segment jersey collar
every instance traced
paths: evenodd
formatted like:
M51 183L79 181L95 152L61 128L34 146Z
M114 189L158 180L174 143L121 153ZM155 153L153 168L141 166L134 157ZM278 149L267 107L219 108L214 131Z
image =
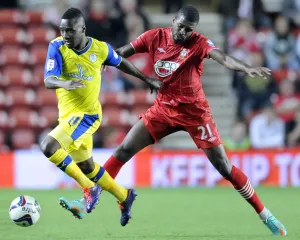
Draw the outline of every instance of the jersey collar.
M78 55L80 55L88 51L90 48L92 44L92 38L89 38L89 41L87 46L83 49L79 51L78 51L74 49L71 49Z

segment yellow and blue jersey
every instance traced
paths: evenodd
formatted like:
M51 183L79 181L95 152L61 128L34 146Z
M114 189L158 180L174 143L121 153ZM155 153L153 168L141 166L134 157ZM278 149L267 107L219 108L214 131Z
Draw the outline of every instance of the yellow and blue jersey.
M101 67L103 64L108 65L115 66L119 65L122 59L112 48L109 44L92 38L88 37L88 45L80 51L68 48L65 44L62 37L59 37L50 42L48 50L44 72L44 77L45 81L49 77L55 77L62 81L69 80L81 80L86 87L68 91L62 88L56 89L56 93L58 100L59 118L65 118L70 115L76 113L82 113L90 115L96 115L101 113L101 107L98 98L99 98L101 83Z

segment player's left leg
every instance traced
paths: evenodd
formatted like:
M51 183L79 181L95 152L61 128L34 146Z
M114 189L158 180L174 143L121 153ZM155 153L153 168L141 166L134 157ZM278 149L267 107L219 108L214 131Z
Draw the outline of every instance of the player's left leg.
M226 180L230 181L233 186L247 202L251 204L263 222L271 231L275 235L287 235L287 231L281 222L277 220L267 208L265 208L251 184L247 176L238 168L232 165L231 164L226 155L225 150L222 144L209 148L203 149L211 163Z

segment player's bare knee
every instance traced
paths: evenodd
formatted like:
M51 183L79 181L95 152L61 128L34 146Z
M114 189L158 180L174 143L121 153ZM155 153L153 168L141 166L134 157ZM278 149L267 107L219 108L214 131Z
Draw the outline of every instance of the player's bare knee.
M59 143L53 138L51 138L47 136L40 144L40 148L44 155L48 158L50 158L60 147Z
M122 143L116 150L114 154L114 155L118 160L122 162L126 162L130 160L130 158L134 155L134 151L133 147L131 147L128 145Z
M84 174L88 174L93 172L95 167L94 163L91 159L91 162L88 158L88 160L81 162L77 164L78 166Z
M232 166L230 162L226 156L224 156L218 159L218 163L216 167L220 174L226 179L230 179L231 174Z

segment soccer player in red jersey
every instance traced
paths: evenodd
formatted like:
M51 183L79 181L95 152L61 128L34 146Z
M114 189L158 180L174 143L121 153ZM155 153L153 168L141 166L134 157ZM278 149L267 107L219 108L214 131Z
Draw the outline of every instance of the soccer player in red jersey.
M129 57L136 53L148 53L152 59L156 75L163 83L153 106L140 116L140 120L134 125L125 138L105 164L104 168L114 179L125 163L131 159L134 155L147 146L153 144L162 138L177 131L183 130L188 132L198 148L203 150L212 164L224 178L231 182L233 186L241 195L247 201L251 204L261 219L274 235L287 235L286 229L261 202L246 175L239 169L231 164L226 155L220 136L213 118L200 81L203 70L204 58L210 58L232 70L243 71L252 77L257 75L263 77L270 74L270 69L262 67L254 68L235 58L227 55L217 47L206 37L194 31L199 21L199 13L193 6L184 6L177 14L173 21L172 28L158 28L147 31L131 43L120 48L116 51L123 57Z

